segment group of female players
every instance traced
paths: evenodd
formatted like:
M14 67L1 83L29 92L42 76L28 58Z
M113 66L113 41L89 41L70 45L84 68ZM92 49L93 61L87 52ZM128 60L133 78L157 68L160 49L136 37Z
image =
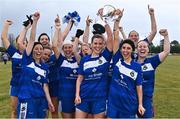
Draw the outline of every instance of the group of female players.
M91 39L91 43L89 44L90 25L93 21L88 16L86 20L86 26L85 30L78 29L75 35L72 39L66 39L67 36L73 25L74 21L70 20L65 29L62 32L59 16L56 17L55 22L55 29L51 44L49 36L45 33L42 33L38 38L38 42L35 42L37 24L40 17L40 12L35 12L32 16L32 21L28 19L28 23L22 30L16 40L16 48L9 43L7 35L9 26L12 24L12 20L6 20L3 28L1 37L5 47L12 60L12 75L10 93L12 105L12 118L44 118L48 117L48 111L50 111L53 118L59 118L58 111L61 111L61 116L64 118L102 118L106 117L111 118L135 118L136 116L144 118L152 118L154 113L153 110L153 97L155 78L155 71L159 64L165 60L170 51L170 45L167 29L162 29L158 32L164 37L164 47L163 51L156 55L149 57L149 45L155 36L157 31L154 10L148 6L148 10L151 21L151 31L147 38L139 41L139 34L134 30L130 32L127 39L122 27L119 26L124 10L117 9L113 15L119 16L114 21L113 31L109 25L105 20L105 26L98 24L93 25L95 31ZM26 33L31 27L30 37L26 43ZM98 11L100 16L102 16L103 8ZM80 38L83 34L83 39L81 42ZM123 38L119 37L121 32Z

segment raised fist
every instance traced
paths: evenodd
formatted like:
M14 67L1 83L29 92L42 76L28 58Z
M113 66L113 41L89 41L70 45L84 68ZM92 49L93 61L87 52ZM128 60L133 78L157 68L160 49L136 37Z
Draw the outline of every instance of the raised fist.
M167 36L168 34L168 33L167 29L160 29L159 32L162 36Z
M92 19L89 18L89 15L86 20L86 25L89 26L90 26L90 23L92 23Z
M55 20L55 28L59 29L61 25L58 13L57 16Z
M33 15L33 20L38 20L40 17L40 13L39 12L35 12Z
M149 4L148 6L148 10L150 15L153 15L154 13L154 9L149 7L151 6Z
M7 25L12 25L14 23L10 20L5 20L4 24L5 23Z

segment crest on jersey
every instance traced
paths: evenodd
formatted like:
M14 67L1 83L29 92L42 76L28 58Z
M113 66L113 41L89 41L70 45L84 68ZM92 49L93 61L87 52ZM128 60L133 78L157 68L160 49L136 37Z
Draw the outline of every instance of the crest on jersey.
M93 68L92 72L96 72L98 70L95 68Z
M148 67L145 65L143 66L143 70L147 70Z
M102 64L102 60L100 58L98 62L100 64Z
M135 73L134 75L134 71L133 71L131 72L130 73L131 77L134 77Z
M74 68L73 73L76 74L77 72L76 68L75 70Z

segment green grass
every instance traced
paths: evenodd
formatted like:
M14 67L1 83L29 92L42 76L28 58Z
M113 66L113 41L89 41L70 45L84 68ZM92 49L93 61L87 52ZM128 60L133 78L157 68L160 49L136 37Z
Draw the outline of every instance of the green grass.
M159 66L156 72L156 81L155 88L154 101L155 111L156 109L155 117L158 118L180 118L180 56L169 56L165 61L164 63ZM11 75L11 65L9 61L7 65L5 65L2 63L0 63L0 118L5 118L10 117L10 106L9 87L9 83Z
M0 66L0 117L3 118L1 117L5 118L10 117L10 106L11 108L10 104L11 106L10 102L9 89L10 84L11 72L11 65L9 61L7 65L4 65L1 61Z
M163 117L176 118L180 117L180 56L169 56L158 68L156 74L156 83L155 87L154 104L156 112L155 117Z

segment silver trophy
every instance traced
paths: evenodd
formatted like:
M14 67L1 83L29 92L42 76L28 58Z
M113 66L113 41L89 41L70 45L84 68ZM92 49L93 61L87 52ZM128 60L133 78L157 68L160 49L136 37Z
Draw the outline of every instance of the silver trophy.
M105 5L103 8L99 9L98 14L96 15L100 16L101 20L106 21L104 22L111 21L112 21L115 13L116 9L114 6L110 5Z

